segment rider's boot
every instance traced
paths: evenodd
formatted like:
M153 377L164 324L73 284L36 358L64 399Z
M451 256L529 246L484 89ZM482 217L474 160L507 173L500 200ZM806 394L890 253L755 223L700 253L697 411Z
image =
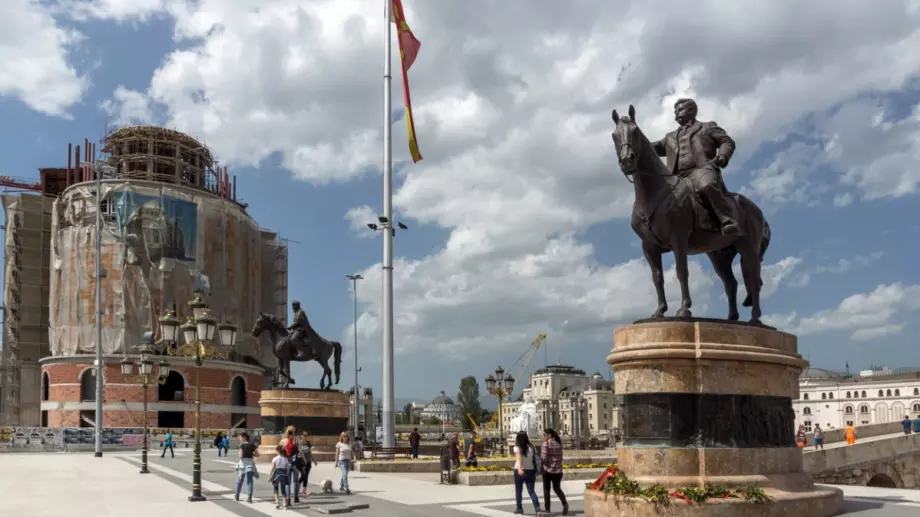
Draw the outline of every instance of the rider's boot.
M721 226L721 233L725 236L737 236L741 234L741 227L735 219L733 207L725 193L715 186L711 186L702 189L700 193L704 196L715 214Z

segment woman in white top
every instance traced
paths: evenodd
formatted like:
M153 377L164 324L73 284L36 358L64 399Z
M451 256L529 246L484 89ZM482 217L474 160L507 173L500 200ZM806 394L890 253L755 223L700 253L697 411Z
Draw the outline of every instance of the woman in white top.
M536 515L540 513L540 509L539 500L535 490L535 481L538 465L538 459L539 454L530 442L526 433L521 432L517 434L514 447L515 459L514 481L516 504L515 514L523 514L522 499L522 492L525 485L534 507Z
M339 467L341 471L340 491L351 494L348 481L348 476L353 458L353 451L348 434L344 432L341 433L339 441L336 445L336 463Z

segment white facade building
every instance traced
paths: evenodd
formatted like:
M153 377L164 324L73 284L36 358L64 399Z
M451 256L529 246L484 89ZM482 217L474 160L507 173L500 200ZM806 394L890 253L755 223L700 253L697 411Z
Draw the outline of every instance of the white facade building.
M460 420L460 409L451 398L446 395L442 390L439 395L421 409L421 418L436 418L442 422L452 422Z
M913 419L920 415L920 368L901 368L893 370L886 367L881 367L852 374L848 372L836 372L815 368L805 369L800 378L800 398L793 402L797 427L802 424L809 433L817 423L825 430L841 428L851 424L855 426L901 421L906 415Z

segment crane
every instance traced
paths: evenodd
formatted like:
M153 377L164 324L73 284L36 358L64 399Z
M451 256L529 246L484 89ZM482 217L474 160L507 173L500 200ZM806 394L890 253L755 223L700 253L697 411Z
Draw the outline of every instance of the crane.
M521 385L524 379L524 374L536 353L544 342L547 336L546 333L540 333L532 343L512 366L511 370L513 370L515 374L515 378L519 384L516 385L516 388ZM507 399L511 400L510 393Z

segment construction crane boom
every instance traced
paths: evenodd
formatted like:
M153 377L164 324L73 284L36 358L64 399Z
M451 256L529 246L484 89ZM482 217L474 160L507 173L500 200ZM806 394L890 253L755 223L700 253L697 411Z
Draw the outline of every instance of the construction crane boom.
M526 387L524 375L532 360L536 353L544 342L547 336L546 333L541 333L525 351L514 364L511 369L514 373L516 384L515 388L522 386ZM509 393L509 400L511 400L511 394Z

